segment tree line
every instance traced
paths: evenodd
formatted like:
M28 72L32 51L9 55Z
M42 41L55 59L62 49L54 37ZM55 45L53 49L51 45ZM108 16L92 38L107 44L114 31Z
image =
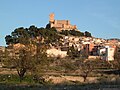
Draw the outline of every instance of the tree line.
M20 43L25 44L23 43L28 43L29 39L31 38L35 38L39 36L43 37L44 38L46 43L56 42L57 41L61 38L60 34L68 36L66 35L80 36L78 37L82 36L91 37L91 33L87 31L85 31L85 33L75 30L68 30L70 31L66 30L61 30L63 31L59 32L54 28L48 28L46 25L46 28L37 28L37 27L33 25L28 28L20 27L15 29L11 34L12 35L6 35L6 38L5 36L6 43L7 45L12 44Z

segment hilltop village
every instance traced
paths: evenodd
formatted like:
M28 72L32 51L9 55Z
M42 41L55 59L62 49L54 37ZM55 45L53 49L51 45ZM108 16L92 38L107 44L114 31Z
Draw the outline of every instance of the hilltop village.
M78 30L76 25L72 25L69 20L56 20L54 17L54 13L49 14L49 21L45 28L41 27L42 28L39 28L33 25L27 28L21 27L17 28L13 31L12 31L10 35L6 35L5 39L7 47L1 46L0 49L0 83L8 83L8 85L13 82L16 86L16 82L21 85L21 84L34 85L51 85L58 84L63 85L81 85L93 83L93 84L98 83L102 84L100 83L106 84L104 83L114 82L111 84L119 83L120 79L120 64L119 60L120 56L120 40L118 39L105 39L93 37L91 33L87 31L83 32L79 30Z
M87 59L98 59L110 61L114 60L114 53L116 49L116 47L120 47L120 41L117 39L108 39L108 40L100 38L96 38L91 35L91 33L87 32L87 31L83 33L78 30L76 25L71 25L69 20L55 20L54 17L55 16L54 13L51 13L49 16L49 22L46 26L46 28L54 28L58 32L60 37L59 40L60 41L57 41L49 43L49 48L47 48L46 52L48 57L57 57L64 58L68 56L68 51L71 52L73 52L69 50L71 46L72 47L76 50L78 51L79 56L83 56L84 53L85 55L86 57L87 55ZM9 50L7 51L13 52L14 48L17 53L21 47L25 47L24 44L14 42L16 43L13 45L13 48L9 48L11 45L11 43L9 43L7 49ZM41 40L41 42L45 42L45 38L38 35L36 40ZM5 47L2 47L1 45L0 49L1 51L5 51ZM77 33L78 34L75 34L73 33ZM72 34L68 34L71 33L72 33ZM54 39L56 38L55 36Z

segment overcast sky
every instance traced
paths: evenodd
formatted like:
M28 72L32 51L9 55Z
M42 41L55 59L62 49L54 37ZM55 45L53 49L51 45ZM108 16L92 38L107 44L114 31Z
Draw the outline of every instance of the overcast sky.
M46 25L49 21L49 14L52 12L56 13L55 14L55 19L62 20L67 19L65 20L70 20L71 24L76 25L81 32L87 31L91 32L94 37L103 38L120 38L120 0L0 0L0 45L5 45L5 41L4 37L7 35L12 34L10 33L16 29L14 28L23 27L28 27L32 25L34 25L38 27L45 27Z

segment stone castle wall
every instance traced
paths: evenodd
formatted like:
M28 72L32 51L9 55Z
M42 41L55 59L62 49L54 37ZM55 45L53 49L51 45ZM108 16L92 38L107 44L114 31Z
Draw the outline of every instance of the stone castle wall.
M71 25L69 20L55 20L54 17L55 16L54 13L51 13L49 16L49 21L51 28L54 27L59 31L64 30L73 30L77 29L76 25Z

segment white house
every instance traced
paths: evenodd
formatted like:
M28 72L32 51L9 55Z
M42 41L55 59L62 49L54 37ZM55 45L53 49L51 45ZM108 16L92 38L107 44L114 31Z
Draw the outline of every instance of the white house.
M106 48L106 60L111 61L115 60L114 59L114 56L115 48L111 47L107 47L109 48Z
M48 57L58 57L63 58L67 56L67 51L62 51L59 49L51 48L53 49L48 49L46 52Z
M102 57L101 55L101 59L109 61L113 61L114 59L114 57L115 47L105 46L105 49L100 50L103 51L105 50L105 53Z

